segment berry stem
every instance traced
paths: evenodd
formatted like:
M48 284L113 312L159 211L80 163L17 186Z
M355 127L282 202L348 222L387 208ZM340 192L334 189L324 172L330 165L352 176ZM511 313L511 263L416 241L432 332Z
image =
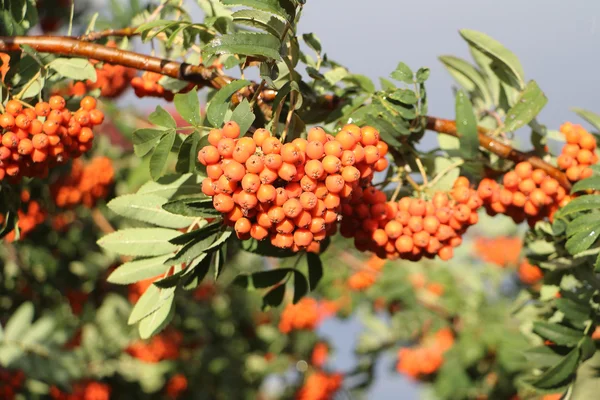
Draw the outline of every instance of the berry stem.
M561 184L568 192L571 188L571 184L564 173L555 167L547 163L537 156L528 155L515 149L508 145L487 136L488 130L482 127L478 127L478 133L480 146L504 159L508 159L516 163L524 161L528 161L535 168L542 169ZM456 121L443 119L435 117L426 116L426 129L456 137L458 137L456 125Z

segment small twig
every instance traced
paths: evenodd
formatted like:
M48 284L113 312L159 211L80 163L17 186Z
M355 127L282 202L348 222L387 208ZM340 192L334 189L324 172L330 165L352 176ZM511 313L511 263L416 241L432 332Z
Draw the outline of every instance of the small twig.
M107 234L115 232L114 228L98 208L94 208L92 212L92 218L94 222L98 227L104 234Z
M415 181L414 180L410 175L406 175L405 178L408 183L412 186L415 191L420 192L422 191L422 189L420 185Z
M287 115L284 130L281 136L281 142L285 142L286 137L292 120L295 107L296 98L296 94L293 90L290 94L290 98L288 114Z
M266 84L266 81L263 79L260 83L258 87L255 91L250 101L250 106L252 110L254 106L254 105L262 92Z

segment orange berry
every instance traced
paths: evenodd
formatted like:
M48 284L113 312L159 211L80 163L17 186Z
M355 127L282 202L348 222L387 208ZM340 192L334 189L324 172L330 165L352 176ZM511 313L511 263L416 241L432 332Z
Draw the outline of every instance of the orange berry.
M216 194L213 198L213 205L216 210L222 213L226 213L234 209L235 204L231 196L224 194Z
M528 215L532 216L536 216L539 212L539 208L534 204L531 201L527 200L523 208L525 213Z
M10 149L11 148L17 148L18 146L19 140L16 134L12 132L6 132L2 137L2 145Z
M414 245L421 248L425 248L429 244L430 238L430 234L425 231L421 231L416 233L413 235L413 241Z
M261 145L264 154L279 154L281 150L282 146L281 142L276 138L274 137L268 137L263 141L262 146Z
M452 246L443 246L438 252L438 256L441 260L446 261L450 260L453 256L453 250Z
M531 178L534 182L538 186L543 182L547 175L545 171L541 169L535 169L532 173Z
M15 119L15 125L19 128L27 130L30 127L31 123L31 119L29 119L29 117L24 114L19 114Z
M580 138L579 144L582 149L586 149L591 151L595 150L597 145L595 137L591 134L587 133L589 134L582 135L581 140Z
M521 192L527 195L531 193L536 187L535 183L532 179L528 178L521 181L518 186L520 192Z
M564 146L562 150L562 154L565 154L575 158L580 150L580 146L579 146L576 144L568 144Z
M89 111L89 115L91 124L94 125L99 125L103 123L104 119L104 114L99 110L96 109ZM63 119L64 121L64 116Z
M278 233L284 234L291 233L294 231L295 225L291 220L286 218L278 223L277 223L275 228Z
M580 139L581 135L579 131L575 129L574 129L567 131L565 135L566 141L567 143L572 144L579 144Z
M295 218L294 219L294 223L297 227L304 228L308 228L312 220L311 214L307 211L303 211Z
M3 114L1 115L0 116L0 127L7 129L12 129L15 125L15 119L12 115L8 114Z
M340 142L333 140L335 141L330 141L324 144L324 151L327 156L332 156L336 158L340 158L343 153L343 149L344 150Z
M414 198L416 199L412 199L409 206L408 211L412 216L424 216L425 214L426 208L426 204L424 200L422 199L418 199Z
M240 131L240 126L234 121L229 121L224 124L222 131L224 137L234 139L239 137L241 132Z
M54 135L57 133L59 126L56 122L48 120L46 120L43 124L43 132L49 135Z
M324 219L320 217L316 217L312 218L309 226L309 230L314 234L324 231L326 228L326 224Z
M402 234L395 242L395 248L401 253L409 253L413 251L414 245L413 238L409 236L403 235Z
M290 143L287 143L282 146L281 151L280 153L283 161L284 162L292 164L296 163L299 160L300 156L300 150L294 144Z
M19 101L15 100L10 100L6 103L5 107L5 111L15 117L23 110L23 106Z
M215 195L216 193L213 186L214 181L210 178L205 178L202 182L201 189L204 194L211 197Z
M344 179L341 175L337 174L333 174L335 175L330 175L326 178L325 182L327 190L331 193L337 193L341 192L344 187L345 181Z
M271 185L269 184L262 184L256 192L259 202L264 203L268 203L272 202L276 199L277 193L276 189Z
M38 117L39 116L45 117L50 114L51 109L49 104L46 102L40 102L35 105L35 111Z
M268 211L268 216L271 223L276 224L285 219L286 215L283 208L278 206L272 206Z
M342 130L336 135L335 140L340 143L341 146L343 150L350 150L354 147L356 143L356 139L355 138L350 132Z
M245 164L246 170L250 173L257 174L261 172L264 168L264 161L260 156L256 155L251 155L248 159Z
M310 245L313 240L313 233L309 232L311 231L307 229L297 229L294 233L293 237L294 241L295 244L300 247L305 247L309 245Z
M579 163L588 165L592 164L593 155L591 151L586 149L583 149L578 152L577 156L577 160ZM17 126L19 126L18 124L17 122Z
M18 145L18 153L24 155L28 155L32 153L34 149L32 142L30 139L21 139Z
M242 234L251 232L250 231L252 226L251 221L247 218L243 217L238 219L235 223L235 227L234 228L236 232Z
M233 160L227 164L223 169L223 173L226 178L234 182L238 182L242 180L246 172L244 166L240 163Z
M365 151L363 146L359 144L357 144L352 151L354 153L355 159L355 164L358 163L362 162L365 158Z
M264 159L264 165L273 170L278 170L281 166L283 164L283 160L281 155L279 154L267 154Z
M250 230L251 237L259 241L264 239L268 236L269 232L268 230L260 225L256 224L253 224Z
M526 179L530 177L532 173L533 169L531 164L528 162L521 162L516 165L514 170L518 177L522 179Z
M237 189L237 182L232 181L228 179L225 175L222 175L216 182L215 186L218 193L231 194Z
M292 164L286 163L284 162L281 166L278 171L278 176L282 179L286 181L290 181L294 178L297 173L297 171L296 167Z
M426 216L423 220L423 230L431 234L435 234L440 226L440 222L437 217L433 216Z
M542 189L536 189L531 192L529 199L532 203L534 205L537 207L542 207L545 205L549 203L550 199Z
M423 218L420 216L411 216L409 220L407 225L410 230L414 233L419 232L424 229L423 228Z
M60 96L56 95L50 97L49 102L50 108L53 110L61 110L65 108L66 104L66 102L64 98Z
M369 164L373 164L380 159L379 149L376 146L370 145L364 147L365 156L364 157L366 163Z
M364 146L373 145L377 145L380 139L379 132L374 128L370 126L366 126L362 128L361 129L361 133L362 137L361 141Z
M47 159L48 151L45 149L39 149L35 148L31 156L33 162L37 163L45 161Z
M285 188L281 187L276 189L276 193L277 193L275 200L275 204L278 206L283 206L283 204L291 197L289 197L287 192L286 192Z
M581 172L581 179L585 179L590 177L593 175L593 171L591 168L587 167L585 168L583 168Z
M520 208L524 207L524 206L527 201L527 196L524 194L520 192L514 192L513 195L512 202L513 206Z
M341 203L340 198L337 194L329 193L328 193L323 200L326 208L331 210L337 208L340 204Z
M312 141L308 143L306 150L306 154L308 158L313 159L319 159L325 154L324 149L324 144L319 141Z
M305 210L312 210L317 204L318 199L314 193L310 192L304 192L300 195L299 199L302 206Z
M96 99L90 96L85 96L80 102L80 107L84 109L85 110L90 111L96 108L97 104L97 103Z
M452 190L451 194L453 199L459 203L465 204L464 203L468 202L469 199L471 195L470 189L468 187L462 186L455 186Z
M208 135L207 136L208 142L212 145L216 147L218 147L220 140L223 139L223 135L220 129L211 129Z
M573 165L566 170L566 175L569 180L574 182L580 180L581 176L582 167L577 165Z
M206 167L207 175L208 177L214 180L218 179L223 175L223 171L220 165L218 164L211 164L213 165L209 165Z
M268 168L265 168L260 172L259 176L262 184L270 184L276 181L278 177L278 173Z
M325 131L320 127L313 127L308 130L307 134L307 138L308 142L311 142L316 141L321 143L324 144L327 142L327 135Z
M546 178L541 184L541 188L544 192L546 194L550 196L554 195L557 191L559 186L559 184L557 180L550 178Z
M258 190L261 184L260 179L258 175L249 173L249 174L244 175L242 179L241 184L243 190L249 193L256 193Z
M389 163L387 159L382 157L374 163L373 168L374 170L378 172L382 172L388 167Z
M262 146L262 145L267 138L271 137L271 133L267 130L263 128L260 128L255 131L253 135L253 139L257 146Z
M293 198L292 199L288 199L283 205L283 209L286 216L290 218L294 218L298 216L303 209L301 202L297 199Z

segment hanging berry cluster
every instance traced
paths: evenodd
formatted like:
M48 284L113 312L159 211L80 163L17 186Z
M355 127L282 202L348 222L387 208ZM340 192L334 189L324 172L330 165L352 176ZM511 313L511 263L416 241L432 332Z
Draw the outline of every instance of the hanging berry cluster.
M104 114L96 108L96 100L88 96L82 99L80 103L81 108L75 114L65 108L66 104L63 97L57 95L50 97L49 102L38 102L34 108L24 108L20 102L15 100L8 101L5 107L5 113L0 115L0 126L2 130L0 152L0 181L7 176L18 182L21 177L43 177L47 175L49 166L63 163L70 158L76 158L91 148L94 135L92 130L93 126L101 124L104 119Z
M199 151L198 160L207 167L207 177L202 184L202 193L212 197L215 209L223 213L225 222L234 227L239 239L265 240L268 236L275 247L318 251L320 241L335 233L343 205L349 202L353 193L362 194L364 188L369 187L375 171L384 171L388 164L384 157L387 152L387 145L379 139L379 133L371 127L346 126L334 137L320 128L312 128L305 139L299 138L284 144L264 129L258 129L253 136L239 138L241 128L234 122L229 122L220 130L212 130L208 135L209 145Z
M67 93L72 96L84 96L92 90L100 89L100 95L107 98L115 98L119 96L128 88L130 83L136 76L136 70L119 65L115 65L105 62L98 66L99 61L95 60L89 60L92 64L96 65L96 73L97 77L95 82L88 80L71 83L67 89ZM105 46L117 49L117 44L113 41L109 41Z
M485 208L489 215L504 214L509 215L517 224L526 220L531 227L538 221L551 216L560 207L564 206L570 199L565 190L556 179L549 176L544 170L534 169L529 162L521 162L515 166L514 170L507 172L503 177L502 184L487 178L482 180L478 188L478 194L483 199Z
M69 175L53 184L50 188L52 196L56 205L62 208L71 208L81 204L89 208L93 208L98 200L107 196L114 180L114 172L112 161L106 157L97 157L86 163L79 159L73 161L71 171Z
M136 96L140 98L147 97L155 97L162 98L168 101L172 101L174 97L174 93L164 88L159 82L163 75L153 72L146 71L140 76L134 77L131 81L131 85L134 89ZM180 93L185 93L190 91L195 85L190 83L183 89L178 92Z
M357 193L351 200L349 208L344 208L340 232L344 237L353 238L356 248L360 251L371 251L381 258L395 259L400 258L417 261L424 257L432 258L437 255L444 261L453 257L453 249L462 243L462 236L467 228L478 221L477 209L483 204L475 190L470 188L468 179L461 177L455 182L454 189L449 193L438 192L429 200L417 198L405 197L396 202L388 202L384 193L373 187L369 187L361 195Z
M296 394L295 399L298 400L319 400L334 399L337 391L341 388L344 377L341 373L335 373L329 374L322 371L318 371L310 374L307 378L303 385Z
M446 328L438 331L434 334L429 335L422 339L419 346L411 348L404 348L400 349L398 354L399 360L396 368L398 372L406 375L414 379L420 379L432 374L438 370L442 365L444 361L444 353L450 349L454 343L454 336L450 329Z
M561 153L557 159L558 167L565 172L568 179L573 182L590 177L594 173L589 166L598 163L598 157L596 153L597 142L593 135L588 132L580 125L574 124L567 122L560 127L560 131L565 136L567 144L563 148Z
M3 385L0 385L0 399L14 399L23 386L25 380L25 376L23 372L19 370L15 371L8 370L0 367L0 381Z
M17 211L18 219L17 226L19 230L20 239L22 239L47 219L47 212L42 208L39 202L30 199L30 193L24 190L21 194L21 200L22 204L20 209ZM16 230L12 230L3 238L9 242L13 242L16 237ZM0 214L0 225L4 224L5 220L5 216Z

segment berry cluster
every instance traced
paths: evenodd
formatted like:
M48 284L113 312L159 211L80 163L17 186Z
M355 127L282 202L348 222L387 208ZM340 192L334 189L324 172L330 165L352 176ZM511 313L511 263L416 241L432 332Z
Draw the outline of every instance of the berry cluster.
M198 160L207 167L207 177L202 184L202 193L212 197L215 209L223 213L225 222L234 227L239 238L262 240L269 237L273 246L297 250L319 251L319 242L335 232L343 206L348 204L352 196L361 197L364 188L369 186L375 171L384 171L388 164L384 157L387 152L387 145L379 139L379 133L371 127L346 126L334 137L325 133L322 128L312 128L305 139L299 138L290 143L283 144L264 129L258 129L253 136L239 138L241 128L234 122L229 122L220 130L212 130L208 136L209 145L199 151Z
M168 101L172 101L174 97L174 93L164 88L159 82L163 75L153 72L146 71L141 76L137 76L131 79L131 85L134 89L136 96L140 98L147 97L155 97L162 98ZM185 93L190 91L195 85L190 83L183 89L178 92L180 93Z
M353 238L357 249L361 251L371 251L381 258L395 259L400 258L416 261L420 260L423 256L431 258L437 255L444 261L453 257L453 249L462 243L462 236L468 227L478 221L477 209L483 204L475 190L470 188L468 179L461 177L455 183L453 190L449 193L438 192L429 200L405 197L396 202L388 202L384 193L371 186L359 196L353 197L348 208L343 210L344 217L340 230L343 237Z
M319 324L323 320L329 317L335 313L339 307L337 303L324 301L320 302L313 298L305 297L295 304L288 304L283 310L279 324L279 330L283 333L288 333L294 330L314 330Z
M511 217L517 224L527 220L531 227L538 221L551 216L560 207L564 206L570 199L565 190L556 179L552 178L543 169L534 169L529 162L521 162L516 165L514 170L508 172L504 175L502 185L491 179L486 178L481 181L477 191L484 202L485 207L489 215L505 214Z
M137 341L130 345L125 351L133 357L138 359L147 363L156 363L165 360L174 360L179 357L181 344L184 336L178 331L170 330L162 333L153 337L148 341Z
M85 81L80 81L70 84L66 92L72 96L84 96L92 90L100 89L100 95L107 98L115 98L121 95L128 87L130 82L135 78L136 70L119 65L115 65L105 62L98 66L99 61L95 60L90 60L91 63L97 66L96 71L97 78L95 82L89 80ZM116 48L117 44L113 41L109 41L106 45L108 47Z
M49 166L62 163L71 158L76 158L91 148L94 135L92 130L93 126L101 124L104 119L104 114L96 108L96 100L88 96L82 99L80 103L81 108L75 114L65 108L66 104L64 97L55 95L49 98L49 102L38 102L34 108L23 108L22 104L15 100L8 101L5 107L5 113L0 115L0 126L2 130L0 150L0 181L7 175L17 181L21 176L35 177L46 176Z
M335 393L340 389L343 381L343 375L340 373L327 374L326 372L318 371L309 375L304 384L296 394L295 399L298 400L327 400L335 398Z
M30 195L28 191L23 191L21 194L22 207L17 212L18 219L17 226L19 230L21 240L37 227L37 226L45 221L47 217L47 212L43 210L39 202L30 199ZM16 230L13 230L6 235L4 239L9 242L13 242L16 237ZM0 214L0 224L5 223L5 217Z
M503 268L509 266L513 266L517 265L520 259L521 252L523 245L522 239L518 237L501 237L491 238L477 237L474 241L474 252L477 257L486 262L491 263Z
M567 143L563 148L561 154L557 159L558 167L565 172L568 179L573 182L590 177L593 172L589 166L598 163L598 157L596 153L597 142L593 135L588 132L580 125L572 124L568 122L560 126L560 131L564 134Z
M411 348L404 348L400 349L398 354L399 360L396 368L398 372L406 375L414 379L422 378L434 373L440 368L444 361L444 353L450 349L454 343L454 336L450 329L446 328L438 331L434 334L423 338L419 346Z
M354 273L347 279L347 284L350 289L354 291L360 291L365 290L372 286L376 282L385 263L386 262L375 255L373 255L365 262L365 267Z
M99 382L86 380L72 385L72 389L70 393L64 392L55 386L50 387L49 395L52 400L87 400L91 399L98 400L109 400L111 396L111 387L107 384Z
M530 264L527 260L523 260L519 266L517 271L519 279L526 285L532 285L538 282L543 278L543 274L541 269L537 266Z
M14 399L22 387L25 379L25 374L21 371L12 371L4 369L0 367L0 383L2 383L0 386L0 399L5 399L10 400Z
M96 157L88 163L84 163L81 159L74 160L72 164L70 175L62 179L51 185L50 190L55 203L58 207L65 208L71 208L76 206L82 204L89 208L93 208L98 200L107 196L114 179L114 171L111 160L106 157Z
M187 390L188 386L188 381L184 374L175 374L170 378L165 386L165 390L166 394L169 399L176 399L180 396Z

